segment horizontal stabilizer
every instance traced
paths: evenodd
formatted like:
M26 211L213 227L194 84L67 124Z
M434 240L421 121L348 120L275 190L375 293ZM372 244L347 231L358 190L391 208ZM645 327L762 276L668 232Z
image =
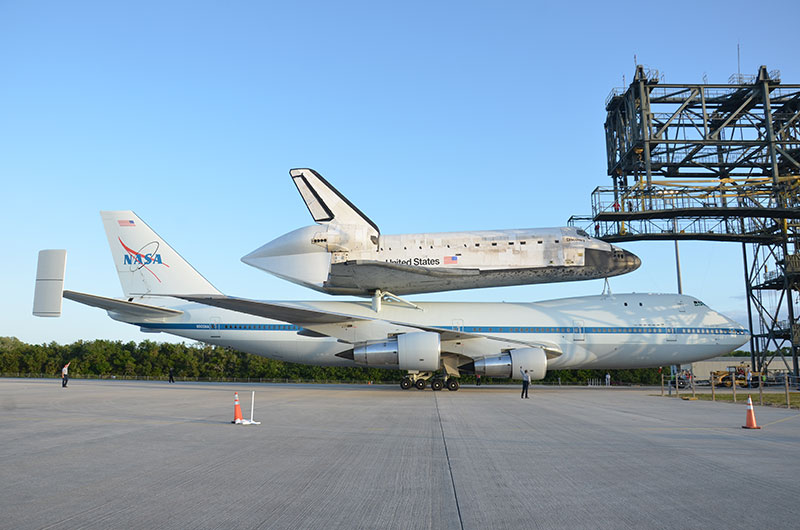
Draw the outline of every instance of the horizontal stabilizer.
M41 317L60 317L62 308L62 295L66 262L66 250L60 249L52 249L39 251L34 299L33 315Z
M63 297L83 304L130 316L145 318L161 318L174 317L183 314L183 311L167 308L132 302L83 293L68 290L63 292Z

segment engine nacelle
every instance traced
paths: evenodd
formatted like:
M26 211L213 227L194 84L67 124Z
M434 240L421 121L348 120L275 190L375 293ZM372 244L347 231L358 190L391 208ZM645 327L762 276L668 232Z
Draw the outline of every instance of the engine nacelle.
M354 345L353 360L358 364L372 367L391 368L398 368L402 370L433 371L438 370L440 366L440 338L438 333L430 332L412 332L398 335L397 337L376 341L370 341Z
M547 358L543 349L533 347L514 349L507 353L496 356L474 359L474 373L482 376L504 378L522 379L522 371L527 370L532 380L539 380L545 377L547 369Z

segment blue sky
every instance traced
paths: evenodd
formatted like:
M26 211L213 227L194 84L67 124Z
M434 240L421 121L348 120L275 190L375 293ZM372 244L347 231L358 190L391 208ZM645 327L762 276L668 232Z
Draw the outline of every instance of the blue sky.
M796 37L778 20L798 20L799 4L785 0L771 6L780 18L763 18L749 2L678 2L648 6L639 2L592 3L480 2L135 2L50 2L0 0L0 181L2 185L0 334L36 343L101 338L132 340L160 338L108 319L104 312L65 300L61 319L35 319L31 314L37 252L45 247L68 249L67 288L109 296L121 295L98 213L102 209L132 209L224 293L263 299L318 299L326 297L244 265L239 258L267 241L312 222L287 174L290 167L315 167L387 233L560 226L573 214L590 213L590 194L596 186L607 185L603 126L605 96L633 74L635 60L662 71L670 82L724 82L737 68L736 45L741 44L741 72L755 74L760 63L781 71L784 82L800 82ZM746 315L741 248L738 244L682 243L683 291L740 320ZM676 292L673 244L644 242L625 245L644 260L640 271L610 280L613 291ZM431 294L415 299L481 301L527 301L600 293L602 281Z

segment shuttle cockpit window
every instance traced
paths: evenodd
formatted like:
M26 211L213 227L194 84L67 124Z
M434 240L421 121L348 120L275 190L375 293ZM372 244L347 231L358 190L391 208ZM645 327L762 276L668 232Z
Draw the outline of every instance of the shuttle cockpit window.
M579 228L576 232L578 236L589 238L589 236L584 230L580 229Z

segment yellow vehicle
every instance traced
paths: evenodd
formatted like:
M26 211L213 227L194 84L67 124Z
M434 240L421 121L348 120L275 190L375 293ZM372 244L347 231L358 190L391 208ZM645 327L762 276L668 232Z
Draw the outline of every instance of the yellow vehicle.
M746 388L747 386L746 367L738 366L731 366L726 370L712 372L712 377L711 382L716 387L722 386L731 387L734 380L738 387ZM751 383L754 387L758 387L758 381L761 375L760 372L751 372Z

